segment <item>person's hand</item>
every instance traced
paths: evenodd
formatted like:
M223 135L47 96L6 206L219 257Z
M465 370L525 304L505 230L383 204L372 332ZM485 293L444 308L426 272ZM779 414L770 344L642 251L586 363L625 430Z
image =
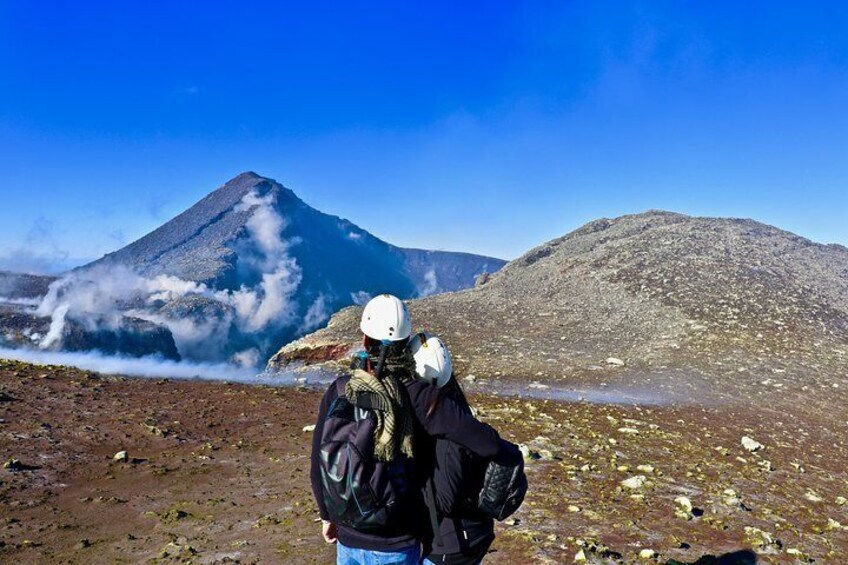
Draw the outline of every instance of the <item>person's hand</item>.
M337 526L333 523L322 519L322 534L325 540L329 544L336 543L337 539Z

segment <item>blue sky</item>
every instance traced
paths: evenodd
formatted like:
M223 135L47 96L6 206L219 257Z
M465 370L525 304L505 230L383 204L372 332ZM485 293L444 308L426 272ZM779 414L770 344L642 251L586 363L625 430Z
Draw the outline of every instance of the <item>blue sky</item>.
M0 266L42 270L101 255L146 233L240 172L250 169L283 182L314 207L347 218L393 244L470 251L510 258L595 218L659 208L700 215L753 217L822 242L848 243L848 12L837 2L313 2L306 3L252 2L28 2L0 1Z

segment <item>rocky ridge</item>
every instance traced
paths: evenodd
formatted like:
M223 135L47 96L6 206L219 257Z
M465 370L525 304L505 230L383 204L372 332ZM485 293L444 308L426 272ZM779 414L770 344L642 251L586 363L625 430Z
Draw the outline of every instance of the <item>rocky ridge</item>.
M447 339L460 374L531 381L658 386L668 380L697 395L709 389L733 396L737 385L757 385L757 391L808 387L826 394L841 394L848 369L848 249L837 245L822 245L752 220L689 217L681 214L651 211L643 214L594 221L565 236L536 247L472 289L413 301L409 305L417 327L432 330ZM327 327L282 348L269 364L269 370L279 370L317 361L332 361L335 354L356 346L359 309L350 307L333 316Z

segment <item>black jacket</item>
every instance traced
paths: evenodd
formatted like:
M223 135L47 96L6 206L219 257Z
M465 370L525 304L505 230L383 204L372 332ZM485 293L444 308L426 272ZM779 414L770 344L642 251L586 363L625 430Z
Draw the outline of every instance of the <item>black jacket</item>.
M428 417L427 412L439 394L439 389L430 384L397 376L405 383L415 413L416 429L414 467L423 471L420 476L412 477L412 482L421 488L425 476L433 466L434 440L440 438L452 441L482 458L493 458L500 450L500 438L494 429L473 417L468 408L449 397L442 398L433 414ZM344 546L379 551L394 551L417 544L426 535L427 511L421 499L405 514L410 518L404 523L394 524L390 530L376 533L364 533L342 526L338 527L338 539ZM311 482L321 519L330 520L324 503L319 464L320 447L323 425L329 407L339 394L335 381L327 390L321 402L313 438L311 457ZM350 379L346 375L340 379Z
M436 438L433 478L439 526L439 535L434 535L431 554L449 554L467 552L469 548L494 535L494 520L477 511L477 498L482 486L484 473L489 460L496 459L506 462L517 453L517 447L501 438L497 451L488 456L473 452L465 446L449 437ZM471 410L458 384L453 379L442 389L442 403L456 407L471 417Z

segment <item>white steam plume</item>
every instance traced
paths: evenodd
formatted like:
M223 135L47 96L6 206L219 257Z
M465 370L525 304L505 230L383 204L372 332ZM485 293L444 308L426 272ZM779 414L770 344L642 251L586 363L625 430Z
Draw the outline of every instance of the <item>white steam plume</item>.
M107 356L94 352L87 353L43 351L24 349L12 349L0 348L0 358L11 359L34 364L72 366L105 374L159 378L222 380L238 382L257 382L256 372L253 368L239 367L224 363L195 363L183 361L179 362L152 357L133 358L117 356Z
M275 198L272 193L260 198L254 190L245 196L235 210L242 211L253 209L253 213L247 222L247 231L258 252L258 258L248 254L244 259L255 271L263 273L258 287L250 288L243 286L237 291L220 291L215 297L234 306L239 328L248 333L264 330L273 322L280 327L288 326L295 320L297 311L294 295L302 279L302 272L295 259L289 256L290 243L281 238L281 233L286 227L286 222L274 208Z
M43 349L60 346L66 319L71 318L83 322L93 329L104 324L113 329L121 324L123 315L127 315L167 326L171 332L181 355L192 359L223 360L233 330L239 335L249 337L294 326L298 319L296 292L302 280L302 270L288 251L295 241L281 238L288 224L275 208L275 196L271 194L261 197L253 190L233 210L237 212L251 211L246 223L248 239L240 243L245 249L239 255L240 269L248 274L248 279L259 281L252 286L245 284L236 290L216 290L201 284L167 275L144 277L124 266L100 266L72 273L51 284L47 294L37 306L36 315L51 317L50 330L38 345ZM158 310L162 303L191 295L199 295L221 303L224 314L218 317L203 319L172 316ZM324 314L323 302L311 306L303 323L312 324ZM238 362L249 360L251 356L241 355Z
M327 298L322 292L315 300L308 309L301 325L297 331L304 333L311 331L318 327L331 316L327 304Z
M372 296L371 294L365 291L359 291L350 294L352 300L354 304L359 305L364 305L371 300Z
M17 298L4 296L0 296L0 304L7 304L23 306L38 306L42 300L35 298Z
M425 297L434 294L438 291L438 283L435 270L431 269L424 274L424 284L418 288L419 297Z

